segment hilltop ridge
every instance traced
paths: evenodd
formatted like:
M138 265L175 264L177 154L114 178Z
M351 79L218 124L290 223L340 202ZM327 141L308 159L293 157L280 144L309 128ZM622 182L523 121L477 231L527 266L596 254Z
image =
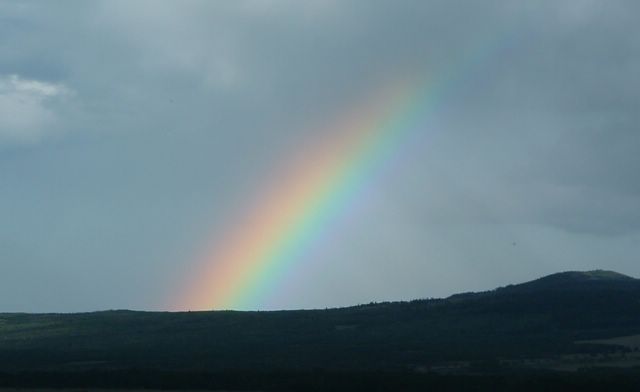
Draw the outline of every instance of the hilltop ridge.
M559 281L632 281L637 279L614 271L597 269L598 270L584 271L568 271L551 274L535 280L532 282L539 281L550 281L552 280Z
M498 291L503 290L515 291L548 290L568 290L587 289L597 287L604 288L608 287L620 289L623 288L635 287L640 284L640 280L618 272L598 269L589 271L568 271L551 274L537 279L519 284L511 285L498 289Z

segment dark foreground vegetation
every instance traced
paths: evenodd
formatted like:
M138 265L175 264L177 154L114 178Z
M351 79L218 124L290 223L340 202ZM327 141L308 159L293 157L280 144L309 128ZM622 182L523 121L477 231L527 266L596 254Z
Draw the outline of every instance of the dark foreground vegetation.
M202 372L181 372L129 370L106 372L95 371L70 373L58 372L32 372L13 374L0 374L0 392L6 387L20 389L40 390L41 388L85 391L89 388L121 390L187 390L292 391L363 391L367 392L382 391L539 391L637 391L640 384L640 372L606 370L581 371L576 373L503 374L481 375L452 375L422 374L411 372L391 372L353 371L349 372L313 371L279 372L233 371L208 373Z
M0 387L121 388L249 390L469 390L613 390L640 390L640 280L605 271L555 274L535 281L481 293L460 294L448 298L394 303L380 303L337 309L269 312L187 312L177 313L114 311L80 314L0 314Z

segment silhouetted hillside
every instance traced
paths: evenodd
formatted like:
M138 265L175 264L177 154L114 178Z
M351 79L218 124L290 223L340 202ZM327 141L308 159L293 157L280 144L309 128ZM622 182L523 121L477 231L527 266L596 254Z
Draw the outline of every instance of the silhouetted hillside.
M578 271L571 271L558 273L543 277L530 282L517 285L508 286L508 290L519 291L556 290L581 290L599 288L611 288L620 289L627 288L632 289L637 288L639 280L617 272L602 270L595 270L582 272Z
M603 344L590 340L640 334L640 281L614 272L595 271L559 273L526 283L485 292L456 295L446 299L416 300L408 302L378 303L337 309L261 312L216 311L212 312L150 312L112 311L78 314L0 314L0 372L43 371L63 372L106 371L133 369L212 372L245 371L420 371L461 374L565 368L571 370L607 365L606 359L627 366L640 366L640 361L632 348Z

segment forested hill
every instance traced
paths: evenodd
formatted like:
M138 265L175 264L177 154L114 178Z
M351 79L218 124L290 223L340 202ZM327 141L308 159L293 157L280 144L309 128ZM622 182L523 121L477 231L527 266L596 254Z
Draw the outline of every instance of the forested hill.
M640 280L608 271L559 273L526 283L485 292L460 294L448 298L372 304L337 309L260 312L217 311L207 312L153 312L111 311L76 314L0 314L0 372L31 371L72 371L130 369L148 369L177 371L276 370L298 371L311 369L344 370L389 370L463 368L500 361L510 364L541 358L573 358L578 362L592 355L620 351L633 352L633 346L609 345L587 341L640 334Z

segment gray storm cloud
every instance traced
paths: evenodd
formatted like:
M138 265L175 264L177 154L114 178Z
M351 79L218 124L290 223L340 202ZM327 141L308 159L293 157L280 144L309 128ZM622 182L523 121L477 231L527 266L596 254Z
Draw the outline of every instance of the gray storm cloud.
M418 144L397 152L399 164L370 184L371 194L336 233L326 251L313 255L284 279L269 308L331 306L382 300L446 295L460 291L485 289L566 269L608 268L639 277L640 225L640 75L640 45L636 20L640 6L634 1L550 1L522 4L509 1L228 1L62 1L4 1L0 7L0 310L67 311L113 308L163 309L202 247L227 228L247 200L261 191L257 186L275 164L308 141L321 128L309 124L328 124L379 86L410 71L436 79L460 68ZM473 52L478 60L462 64Z

